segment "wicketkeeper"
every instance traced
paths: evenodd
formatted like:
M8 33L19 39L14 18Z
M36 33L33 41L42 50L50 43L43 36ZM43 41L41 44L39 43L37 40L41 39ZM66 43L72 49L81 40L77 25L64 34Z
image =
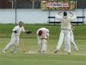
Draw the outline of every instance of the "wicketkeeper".
M46 43L49 37L49 30L46 28L41 28L37 30L37 36L38 40L39 52L42 53L46 53L47 49L47 44Z
M10 42L9 42L3 50L3 53L7 53L6 52L13 44L14 46L15 47L11 49L11 53L15 53L14 52L18 46L19 44L19 38L20 34L22 31L28 34L32 32L30 31L26 31L23 26L23 24L24 24L21 20L18 25L13 28L11 38Z

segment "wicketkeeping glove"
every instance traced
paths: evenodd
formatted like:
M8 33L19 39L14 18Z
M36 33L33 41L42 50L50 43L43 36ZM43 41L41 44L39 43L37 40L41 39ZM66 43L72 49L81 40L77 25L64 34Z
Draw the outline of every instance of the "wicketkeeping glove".
M31 34L32 32L33 31L28 31L27 29L26 34Z

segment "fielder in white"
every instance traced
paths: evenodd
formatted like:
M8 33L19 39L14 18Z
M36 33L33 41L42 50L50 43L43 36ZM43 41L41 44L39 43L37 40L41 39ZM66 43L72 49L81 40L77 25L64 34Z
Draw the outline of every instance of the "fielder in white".
M78 51L78 48L74 40L73 30L72 25L69 26L71 27L70 34L70 41L73 45L75 50Z
M64 51L69 54L71 53L71 49L70 38L70 34L71 26L70 28L71 22L72 21L76 18L76 17L77 16L72 13L71 12L69 13L73 15L72 16L68 16L67 13L68 12L63 12L63 16L61 17L59 14L63 11L58 12L58 14L56 16L57 19L61 20L61 30L59 40L57 44L55 53L59 52L59 51L61 47L63 42L64 42L64 47L65 47Z
M15 53L14 52L19 44L19 38L21 31L26 32L23 26L23 22L21 20L18 25L13 28L11 38L10 42L9 42L3 50L3 53L7 53L5 52L13 45L15 46L11 49L11 53Z
M43 27L43 28L38 29L37 32L38 44L39 48L39 52L42 53L46 53L47 49L47 44L46 44L49 37L49 30L48 29Z

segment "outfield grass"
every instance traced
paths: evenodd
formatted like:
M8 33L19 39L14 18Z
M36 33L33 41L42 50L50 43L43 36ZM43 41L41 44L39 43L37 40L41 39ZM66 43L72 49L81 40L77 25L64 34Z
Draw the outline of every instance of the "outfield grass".
M25 29L31 30L33 33L30 35L28 36L31 38L36 38L36 31L41 27L45 27L49 29L50 31L50 37L51 39L55 39L59 37L60 30L60 26L55 26L47 25L33 24L25 24L24 27L25 25ZM10 36L12 32L12 30L15 25L11 24L0 24L0 38L4 37L2 38L6 37L5 38L11 37ZM86 25L83 25L79 26L73 26L75 27L74 32L75 38L78 39L86 39ZM23 34L21 36L22 38L26 38L27 35Z
M35 39L29 39L21 38L20 43L24 43L26 47L27 51L24 53L22 52L20 47L18 48L15 54L11 54L9 50L7 53L8 54L4 54L1 52L2 50L8 42L9 42L10 38L0 38L0 64L3 65L64 65L62 64L67 65L86 65L86 43L85 45L86 40L76 40L76 42L79 48L79 51L78 52L74 51L73 47L72 46L72 51L71 55L65 55L63 50L63 46L61 49L60 53L58 54L54 54L54 52L56 45L57 39L50 39L47 45L48 45L48 52L45 54L40 54L38 53L37 40ZM32 51L35 53L30 53Z
M15 25L9 24L3 24L1 25L0 26L0 65L86 65L86 28L85 24L84 26L75 26L74 32L75 36L75 41L77 44L79 48L79 51L77 52L73 49L73 45L72 47L72 51L71 55L65 55L64 51L63 50L64 47L62 45L62 47L59 54L54 54L54 53L58 39L60 31L60 26L56 26L42 25L30 25L26 24L25 27L25 28L29 29L33 31L34 32L30 35L29 36L23 33L22 34L20 39L20 43L24 43L26 48L26 52L24 53L22 52L20 46L17 50L15 54L11 54L9 49L9 51L7 51L7 54L3 54L2 51L3 49L10 40L11 31L14 26ZM50 31L50 38L47 44L48 46L48 50L46 54L39 54L38 51L37 43L36 34L37 29L41 27L47 27Z

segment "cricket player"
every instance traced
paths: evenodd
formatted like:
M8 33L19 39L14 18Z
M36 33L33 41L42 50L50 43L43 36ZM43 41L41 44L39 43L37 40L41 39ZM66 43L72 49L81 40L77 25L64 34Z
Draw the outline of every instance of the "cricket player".
M73 30L72 25L69 26L71 27L70 34L70 41L73 45L75 50L78 51L78 48L74 40Z
M47 44L46 44L49 37L49 30L48 29L43 27L44 28L39 28L37 31L38 44L39 48L39 52L42 53L46 53L47 49Z
M15 46L11 49L11 53L15 53L14 52L18 46L19 44L19 38L20 34L22 31L27 33L27 30L26 32L23 26L23 22L21 20L18 25L13 28L11 38L10 42L9 42L3 50L3 53L7 53L5 52L13 45Z
M69 54L71 53L71 49L70 38L70 34L71 26L70 28L71 21L72 21L76 18L76 14L75 16L72 12L69 13L73 15L72 16L68 16L67 12L63 12L63 16L61 18L60 13L63 11L59 11L57 15L55 17L61 21L61 30L59 39L57 44L55 53L59 52L60 49L64 41L64 47L65 47L64 51Z

